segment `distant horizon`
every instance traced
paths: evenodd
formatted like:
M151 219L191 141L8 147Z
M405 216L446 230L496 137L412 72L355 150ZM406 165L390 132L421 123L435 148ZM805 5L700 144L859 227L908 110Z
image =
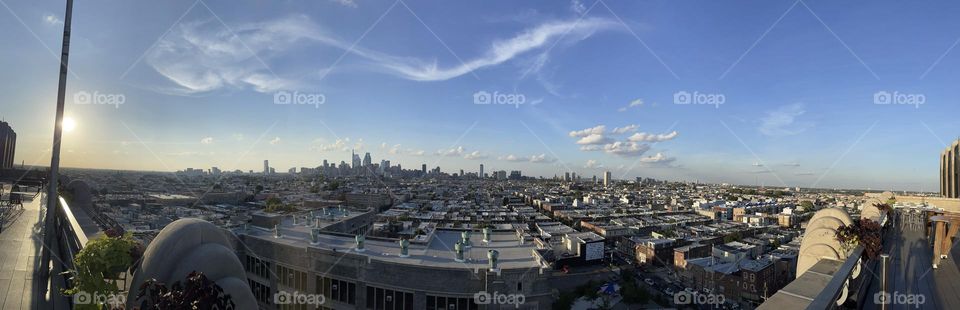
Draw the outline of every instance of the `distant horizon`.
M715 185L726 185L738 187L751 188L780 189L794 189L798 187L802 189L814 190L845 191L884 192L884 191L917 193L930 194L937 194L939 191L923 191L901 190L858 188L837 188L790 186L781 186L742 184L727 182L706 182L695 180L675 180L654 178L655 180L682 183L691 183ZM61 166L61 169L92 170L103 171L133 172L156 173L175 173L185 171L186 168L172 171L146 170L117 169L111 168L73 167ZM552 180L554 176L539 175L535 176L523 175L525 177L530 177L539 180ZM262 175L263 171L251 170L239 170L244 174L258 174ZM617 181L635 182L635 178L617 178L612 178ZM34 165L28 165L32 169L41 168L48 169L50 166ZM288 170L277 170L274 174L289 174ZM592 179L593 175L589 176L590 177L578 175L583 180ZM459 172L459 169L453 173L443 170L441 166L441 171L450 175ZM231 170L220 170L225 173L234 173L237 169ZM203 169L204 172L208 172L212 167ZM602 180L602 175L597 175L598 180ZM563 178L563 174L558 174L557 177ZM307 168L314 168L320 166L315 166ZM301 167L298 167L298 174ZM405 169L406 170L417 170L415 169ZM197 169L196 167L187 167ZM469 172L465 169L464 172Z

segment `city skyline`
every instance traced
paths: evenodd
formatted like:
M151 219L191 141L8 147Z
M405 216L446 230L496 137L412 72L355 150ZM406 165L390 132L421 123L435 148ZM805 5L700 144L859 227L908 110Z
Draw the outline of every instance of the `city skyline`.
M758 4L751 16L740 16L736 8L715 3L670 4L575 1L569 2L463 4L455 8L411 2L349 2L285 3L264 12L255 1L226 4L178 1L152 4L86 4L77 10L66 111L75 128L64 135L64 167L168 171L192 168L257 171L265 158L278 168L319 166L323 160L351 162L350 149L412 169L423 164L449 171L476 171L482 162L490 170L523 170L525 175L551 177L569 171L588 177L610 170L615 180L637 177L767 186L878 189L937 191L937 155L960 131L960 126L950 120L953 98L950 75L960 64L951 47L960 34L934 30L960 25L951 17L957 6L906 5L886 0L854 12L834 3L784 1ZM0 85L5 119L18 134L15 164L45 165L50 143L56 52L62 26L59 3L10 3L0 24L11 30L0 35L6 42L22 42L1 51L7 84ZM280 104L295 94L312 105ZM486 93L508 104L483 104ZM719 19L730 21L719 28L712 22Z

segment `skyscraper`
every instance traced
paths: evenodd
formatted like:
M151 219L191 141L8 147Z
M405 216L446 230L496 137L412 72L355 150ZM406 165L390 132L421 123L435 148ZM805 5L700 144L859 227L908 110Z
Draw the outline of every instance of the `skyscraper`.
M357 169L360 167L361 161L360 157L352 150L352 157L351 168L356 169Z
M422 167L422 173L425 174L427 173L427 168L426 164L423 164Z
M268 174L270 173L270 169L269 165L268 160L264 160L263 167L263 172L264 174Z
M484 178L484 165L482 164L480 164L479 174L479 178Z
M0 169L13 169L16 139L16 134L7 122L0 122Z
M605 187L609 186L611 181L612 181L612 175L610 171L605 171L604 174L604 180L603 178L604 185Z
M951 198L960 198L960 167L958 167L960 163L960 140L958 140L953 142L950 146L941 153L940 166L940 193L942 197Z
M372 160L371 156L369 152L366 152L364 157L363 160L363 166L368 166L372 165Z

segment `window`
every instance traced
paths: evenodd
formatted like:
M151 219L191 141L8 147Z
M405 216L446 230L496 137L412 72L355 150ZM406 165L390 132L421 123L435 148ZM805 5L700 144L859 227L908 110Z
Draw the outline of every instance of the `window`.
M427 295L427 310L478 310L479 306L475 302L473 297L453 297L435 296Z
M246 258L245 270L258 276L264 279L270 279L270 263L266 261L257 258L253 256L247 255Z
M318 276L317 279L317 291L329 300L333 300L353 305L356 303L356 284L353 282L342 280L329 278Z
M409 292L400 291L371 286L367 286L366 308L374 310L413 310L413 294Z
M299 292L304 292L306 289L306 273L289 267L283 266L278 264L276 267L276 276L278 277L277 282L280 284L293 289Z
M270 288L269 287L258 282L253 280L248 280L248 283L254 295L256 300L257 300L261 303L270 304L274 301L272 299L273 297L270 292Z

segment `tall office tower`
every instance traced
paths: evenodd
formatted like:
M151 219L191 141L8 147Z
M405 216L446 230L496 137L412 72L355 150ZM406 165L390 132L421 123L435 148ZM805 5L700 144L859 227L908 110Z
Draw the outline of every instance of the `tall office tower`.
M12 128L7 122L0 122L0 169L9 169L13 168L15 151L16 138L16 134Z
M612 175L610 171L605 171L604 174L604 180L603 178L604 185L605 187L609 186L611 181L612 181Z
M570 172L565 172L564 177L564 181L570 181L571 177L570 176Z
M423 164L422 167L422 173L425 174L427 173L427 168L426 164Z
M323 161L323 166L321 167L326 168L327 168L328 164L328 162L325 158Z
M351 168L357 170L358 170L361 164L361 160L359 156L352 151L352 159Z
M958 140L942 152L940 162L940 193L942 197L951 198L960 198L960 140Z
M571 177L572 181L577 182L578 180L577 176L575 172L573 172L572 174L571 172Z
M366 152L364 157L363 160L363 166L368 166L372 165L372 160L371 156L369 152Z
M268 174L270 173L270 169L269 165L268 160L264 160L263 167L263 172L264 174Z
M484 165L482 164L480 164L479 177L480 179L484 178Z

